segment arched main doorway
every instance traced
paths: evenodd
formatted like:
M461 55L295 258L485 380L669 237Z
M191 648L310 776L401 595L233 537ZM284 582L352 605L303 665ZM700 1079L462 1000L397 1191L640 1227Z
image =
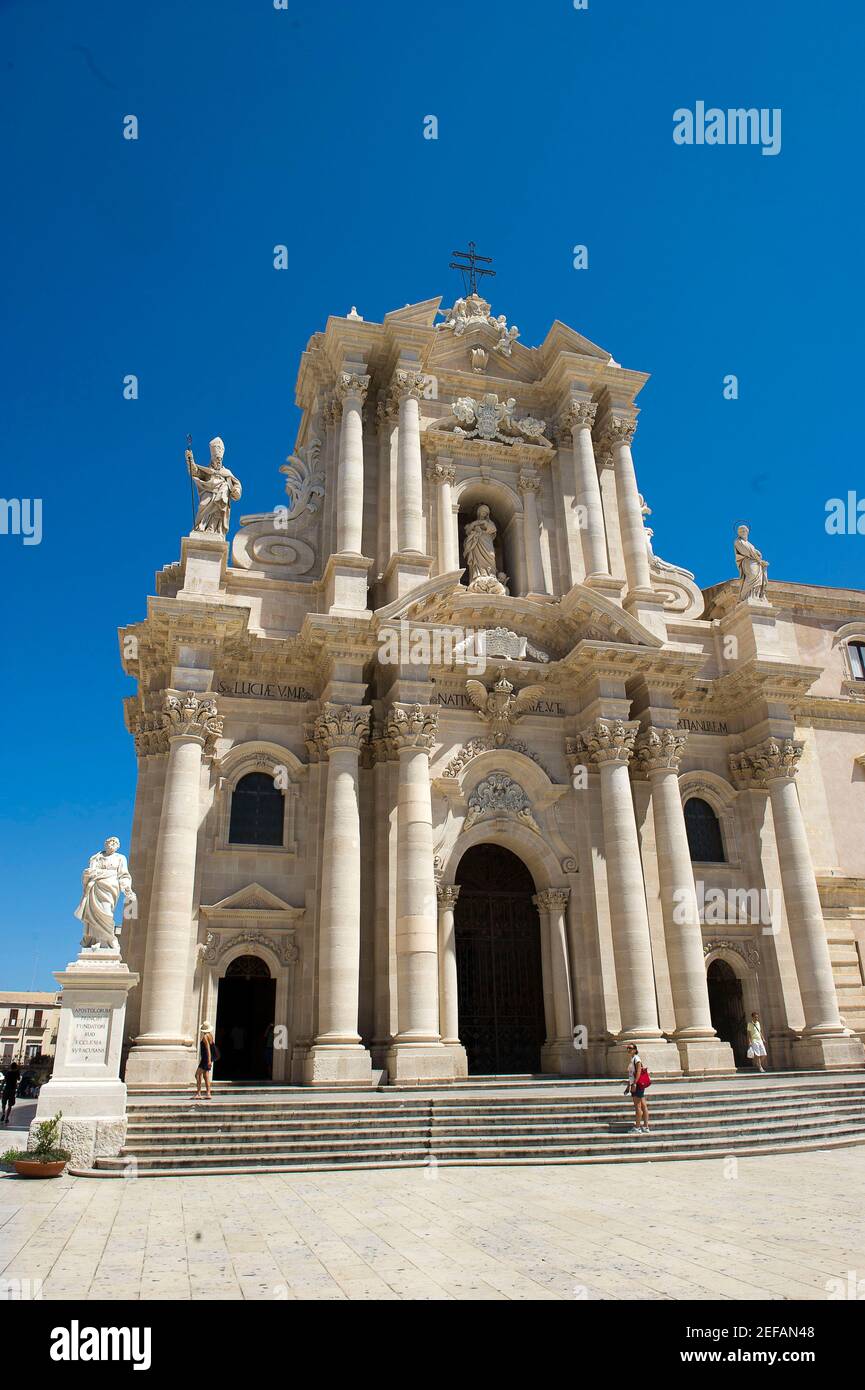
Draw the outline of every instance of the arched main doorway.
M244 955L231 962L219 983L215 1038L220 1057L215 1069L216 1078L224 1080L270 1080L272 1075L276 980L272 978L266 962L255 956Z
M459 863L455 879L460 888L454 916L457 965L459 1036L466 1050L469 1074L538 1073L541 1068L541 1049L546 1036L539 913L531 901L536 888L530 873L518 857L498 844L480 844L468 850Z
M718 957L709 964L707 976L711 1021L719 1038L731 1045L737 1066L747 1066L747 1044L746 1021L741 981L729 963Z

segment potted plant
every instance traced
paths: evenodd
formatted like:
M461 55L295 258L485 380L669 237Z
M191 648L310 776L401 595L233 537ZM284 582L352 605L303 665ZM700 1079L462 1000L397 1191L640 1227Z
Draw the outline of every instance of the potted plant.
M2 1157L2 1162L13 1165L19 1176L44 1178L60 1176L71 1156L69 1152L59 1147L60 1127L63 1112L58 1112L54 1117L39 1124L36 1130L36 1140L33 1148L26 1150L8 1150Z

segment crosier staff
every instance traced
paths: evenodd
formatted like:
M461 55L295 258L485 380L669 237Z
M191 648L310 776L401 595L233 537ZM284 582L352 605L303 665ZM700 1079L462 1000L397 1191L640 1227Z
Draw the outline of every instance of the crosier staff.
M192 471L194 464L194 459L192 449L192 438L191 434L187 434L186 439L186 460L190 483L192 516L192 523L194 528L197 509L195 495L195 490Z

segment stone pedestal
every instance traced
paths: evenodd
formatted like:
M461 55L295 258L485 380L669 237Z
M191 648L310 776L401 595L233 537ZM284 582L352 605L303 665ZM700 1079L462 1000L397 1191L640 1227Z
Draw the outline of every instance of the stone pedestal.
M226 540L216 533L193 532L183 538L181 544L181 570L184 582L178 593L178 598L202 598L219 595L225 586L228 549Z
M362 614L368 611L367 604L368 572L373 563L372 559L349 553L337 553L329 556L323 577L326 611L331 614Z
M435 563L434 558L418 552L401 552L393 556L387 566L383 576L384 600L387 605L404 597L429 579Z
M62 992L55 1062L51 1080L42 1087L30 1133L32 1145L36 1126L60 1111L63 1115L60 1144L71 1152L71 1169L90 1169L96 1157L118 1155L126 1136L126 1085L119 1079L127 994L140 980L121 960L119 949L83 948L76 961L67 965L66 971L54 973Z

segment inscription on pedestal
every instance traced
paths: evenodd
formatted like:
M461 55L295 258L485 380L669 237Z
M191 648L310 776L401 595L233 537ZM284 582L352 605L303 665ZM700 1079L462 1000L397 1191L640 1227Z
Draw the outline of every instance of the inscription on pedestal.
M108 1045L111 1010L107 1008L95 1007L75 1007L73 1011L73 1025L68 1057L69 1063L105 1063Z

